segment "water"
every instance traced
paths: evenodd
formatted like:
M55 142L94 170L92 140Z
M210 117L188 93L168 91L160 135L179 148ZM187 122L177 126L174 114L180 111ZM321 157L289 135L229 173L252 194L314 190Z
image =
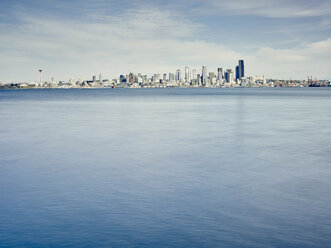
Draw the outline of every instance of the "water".
M331 89L277 89L131 89L55 90L0 90L0 247L331 247L331 111Z

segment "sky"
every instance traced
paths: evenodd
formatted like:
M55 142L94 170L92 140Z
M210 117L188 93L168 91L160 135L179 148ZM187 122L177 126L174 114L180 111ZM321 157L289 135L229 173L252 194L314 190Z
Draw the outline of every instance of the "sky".
M0 82L26 82L39 80L39 69L43 70L44 81L54 77L55 81L73 78L91 79L93 75L102 74L103 78L114 78L130 72L146 74L174 72L187 66L201 73L201 65L206 65L209 71L216 72L218 67L226 69L234 69L240 59L244 59L246 76L264 76L276 79L306 79L308 75L320 79L331 79L331 0L199 0L170 0L166 1L156 0L56 0L0 0Z

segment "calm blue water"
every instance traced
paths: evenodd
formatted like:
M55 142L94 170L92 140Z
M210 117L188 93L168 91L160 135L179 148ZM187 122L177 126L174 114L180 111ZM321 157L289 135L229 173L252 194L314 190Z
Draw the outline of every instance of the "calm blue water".
M269 89L123 89L67 90L0 90L0 247L331 247L331 89Z

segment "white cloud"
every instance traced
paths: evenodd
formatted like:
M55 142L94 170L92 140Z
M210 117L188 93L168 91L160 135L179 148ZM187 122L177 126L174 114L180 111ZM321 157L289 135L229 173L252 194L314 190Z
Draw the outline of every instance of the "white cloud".
M312 55L317 55L319 59L320 58L325 57L330 59L331 60L330 56L331 54L331 38L329 38L329 39L313 43L309 44L305 52Z
M268 17L285 18L304 17L323 16L331 14L331 4L329 0L317 1L308 1L300 0L302 1L294 0L254 0L250 1L242 0L235 0L227 1L211 0L211 3L216 7L225 11L233 11L239 14L255 15Z
M216 67L233 68L239 59L245 59L247 67L246 71L248 75L262 74L276 78L286 78L290 76L294 78L303 78L307 75L317 75L326 78L330 76L331 39L308 44L301 48L289 49L279 49L266 46L258 50L256 54L242 54L223 45L221 41L215 42L204 40L204 26L190 21L186 18L175 12L162 11L156 8L145 8L136 10L130 10L117 17L99 15L80 20L45 18L27 15L21 16L21 25L13 27L9 25L0 25L0 81L7 81L17 80L21 81L38 79L38 68L44 69L45 77L54 76L57 80L72 77L79 77L88 78L95 74L101 73L107 76L114 77L129 71L145 73L149 74L173 71L186 65L201 69L201 65L206 64L209 70L216 71Z
M270 76L276 78L281 74L283 78L287 76L301 79L305 76L310 75L314 75L318 77L326 79L330 77L331 55L331 38L328 39L308 44L304 47L291 49L276 49L268 47L260 48L257 54L257 60L255 61L257 65L263 67L267 62L268 66L263 69Z
M319 60L327 60L331 63L331 57L330 59L331 51L331 37L329 39L308 44L304 48L290 49L275 49L268 47L264 47L259 50L257 55L270 59L282 62L308 62L314 59Z
M307 56L306 55L302 53L298 53L296 50L286 49L275 49L268 47L264 47L260 49L259 48L258 55L261 57L265 59L283 62L288 62L292 63L297 62L301 62L307 60Z
M23 24L19 28L18 32L10 29L0 30L0 48L3 53L0 59L2 75L11 70L13 76L14 70L19 70L20 74L29 75L29 80L35 73L34 69L38 67L46 68L50 75L56 74L62 77L78 76L87 77L100 72L113 76L123 73L130 69L136 72L150 73L170 71L189 64L199 67L203 64L207 64L216 67L223 64L233 66L241 56L238 52L231 51L219 44L202 41L199 38L202 27L183 18L178 15L156 9L144 9L136 11L131 11L119 17L101 16L91 16L88 22L65 20L43 19L39 17L23 16Z

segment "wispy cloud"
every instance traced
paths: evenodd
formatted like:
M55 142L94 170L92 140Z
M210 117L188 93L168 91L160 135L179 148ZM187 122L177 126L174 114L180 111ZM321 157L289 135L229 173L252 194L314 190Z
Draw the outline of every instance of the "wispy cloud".
M262 74L275 77L305 77L307 73L327 77L331 76L328 68L331 63L330 39L326 31L328 18L323 15L323 37L314 37L314 42L303 39L292 31L299 28L304 32L305 23L298 23L290 27L286 26L282 32L274 30L268 34L273 42L259 42L267 32L252 32L248 46L253 47L250 51L244 52L239 47L247 41L246 37L251 31L246 32L246 36L235 30L232 26L225 32L224 28L227 24L211 19L206 23L203 18L208 18L203 15L198 18L194 18L181 9L143 5L138 8L122 8L121 12L116 11L108 12L109 5L118 4L117 1L100 1L96 4L89 1L83 1L83 5L90 4L93 11L89 12L84 12L83 16L54 15L35 15L25 11L16 13L15 23L0 23L0 80L32 80L37 77L36 72L39 68L45 69L45 76L54 76L58 79L67 79L72 76L87 78L99 72L111 77L117 76L121 73L126 73L130 70L150 74L156 72L170 72L187 65L200 69L202 64L206 64L210 70L214 70L218 67L233 68L240 57L246 60L248 74ZM238 0L227 2L210 0L197 7L206 8L212 4L216 8L210 10L226 12L242 12L257 15L265 9L264 16L273 16L284 7L276 7L274 15L266 4L256 0L251 2L249 6ZM222 37L233 36L233 32L237 35L233 45L226 42ZM289 9L296 8L296 2L292 0L289 4ZM304 0L302 9L307 9L308 3ZM105 7L104 11L96 11L100 6ZM231 24L238 17L234 17L227 23ZM214 36L217 32L222 32L222 36ZM180 1L181 8L185 5L185 1ZM288 16L291 10L286 10L287 14L282 16ZM282 25L277 20L277 27ZM279 4L283 0L275 0ZM241 20L236 24L241 23L246 20ZM130 6L135 5L131 1Z
M202 26L189 21L176 15L157 9L142 9L134 12L130 11L121 17L101 16L90 16L88 22L61 19L63 20L45 19L30 16L23 16L24 20L18 30L2 30L0 41L0 49L4 52L0 58L1 68L7 68L10 61L17 62L16 68L26 70L30 65L45 67L58 72L63 66L72 68L72 74L79 75L82 71L85 78L96 72L103 72L112 76L124 73L123 68L149 73L174 70L178 67L186 64L199 65L207 63L214 65L222 63L227 64L233 63L241 55L233 51L227 49L222 45L214 43L209 43L199 39L199 35Z
M255 15L269 17L284 18L307 17L320 16L331 15L331 4L329 0L315 1L299 0L253 0L248 2L245 0L239 0L225 1L211 0L211 3L216 7L225 11L233 11L238 14Z
M330 63L331 45L331 37L329 39L312 43L309 44L302 48L292 49L276 49L268 47L264 47L258 50L258 55L262 56L271 60L276 60L282 62L309 62L312 60L328 60Z
M316 42L310 43L301 48L285 49L278 49L267 47L262 48L258 50L256 61L255 59L256 66L263 68L263 63L267 62L268 66L264 68L264 71L270 76L277 78L280 74L284 76L288 75L288 77L301 78L308 75L312 75L326 79L330 77L329 69L331 64L330 54L331 56L331 38L325 40Z

